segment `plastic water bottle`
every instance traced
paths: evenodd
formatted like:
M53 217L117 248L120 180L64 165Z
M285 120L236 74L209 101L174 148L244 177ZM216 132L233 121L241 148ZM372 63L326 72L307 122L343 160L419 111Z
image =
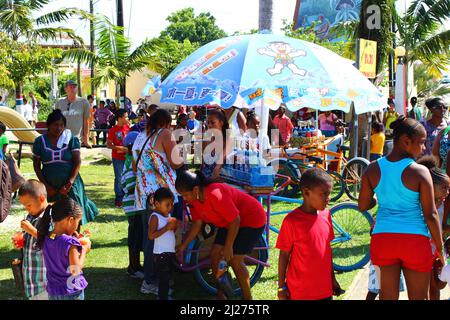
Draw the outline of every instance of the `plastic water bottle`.
M231 276L229 275L227 262L223 259L222 258L219 262L218 269L216 276L217 282L218 282L218 286L224 293L228 299L232 298L234 294L231 282Z

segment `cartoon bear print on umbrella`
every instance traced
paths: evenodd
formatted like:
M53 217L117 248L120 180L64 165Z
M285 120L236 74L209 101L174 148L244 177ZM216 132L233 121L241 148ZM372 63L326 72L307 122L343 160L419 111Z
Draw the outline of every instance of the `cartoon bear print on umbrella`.
M306 52L302 50L297 50L288 43L280 41L273 41L275 42L270 42L268 47L260 48L256 51L261 55L265 55L269 56L274 57L275 64L272 68L268 68L267 71L271 76L276 75L281 73L286 66L290 69L292 73L297 75L304 76L306 75L306 70L299 68L295 63L294 58L301 56L306 56Z

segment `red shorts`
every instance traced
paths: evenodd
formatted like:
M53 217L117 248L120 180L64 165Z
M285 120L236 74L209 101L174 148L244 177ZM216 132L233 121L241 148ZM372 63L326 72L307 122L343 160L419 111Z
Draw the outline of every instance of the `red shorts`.
M399 264L404 268L419 272L430 272L433 265L433 257L430 239L427 236L411 234L389 233L372 234L370 249L371 260L373 264L381 267L384 266Z

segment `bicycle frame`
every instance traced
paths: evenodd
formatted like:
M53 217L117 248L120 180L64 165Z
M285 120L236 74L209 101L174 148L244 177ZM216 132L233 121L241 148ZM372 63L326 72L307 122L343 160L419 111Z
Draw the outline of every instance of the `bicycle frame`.
M331 241L332 244L344 242L348 241L352 239L351 235L344 231L340 225L338 224L332 219L333 229L334 229L339 232L340 236L338 237L334 237L336 238ZM274 196L273 195L272 200L280 201L289 203L293 203L301 205L303 202L302 200L294 199L283 197L278 196ZM271 213L272 216L281 215L283 215L291 212L292 210L288 211L283 211L275 212ZM279 229L271 225L269 225L270 230L271 230L276 233L279 233ZM263 198L265 197L260 197Z

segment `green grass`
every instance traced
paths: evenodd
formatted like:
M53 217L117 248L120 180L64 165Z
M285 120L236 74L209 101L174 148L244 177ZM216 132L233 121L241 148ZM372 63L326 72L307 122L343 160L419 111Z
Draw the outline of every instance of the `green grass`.
M89 284L85 294L86 299L101 299L110 300L133 299L156 299L151 295L144 295L139 292L141 281L133 279L126 275L126 268L128 264L127 233L127 219L122 210L114 207L113 180L113 168L110 162L103 160L81 167L81 175L85 183L87 194L98 206L100 213L96 220L84 227L92 231L93 249L88 255L84 272ZM18 291L15 286L10 265L11 260L19 256L19 252L12 247L10 239L13 233L19 229L18 225L16 229L0 233L0 299L21 299ZM278 250L272 248L276 242L276 234L271 231L269 261L271 267L265 269L259 282L253 287L252 291L254 299L277 299L277 272ZM175 275L175 299L213 299L196 282L192 273L185 273L177 271ZM353 272L338 274L337 278L343 288L347 291L357 271ZM291 210L295 208L294 204L277 203L272 206L272 211ZM21 166L22 173L33 173L31 159L23 159ZM11 215L21 218L24 212L16 200ZM280 226L283 216L275 216L271 220L273 224Z

